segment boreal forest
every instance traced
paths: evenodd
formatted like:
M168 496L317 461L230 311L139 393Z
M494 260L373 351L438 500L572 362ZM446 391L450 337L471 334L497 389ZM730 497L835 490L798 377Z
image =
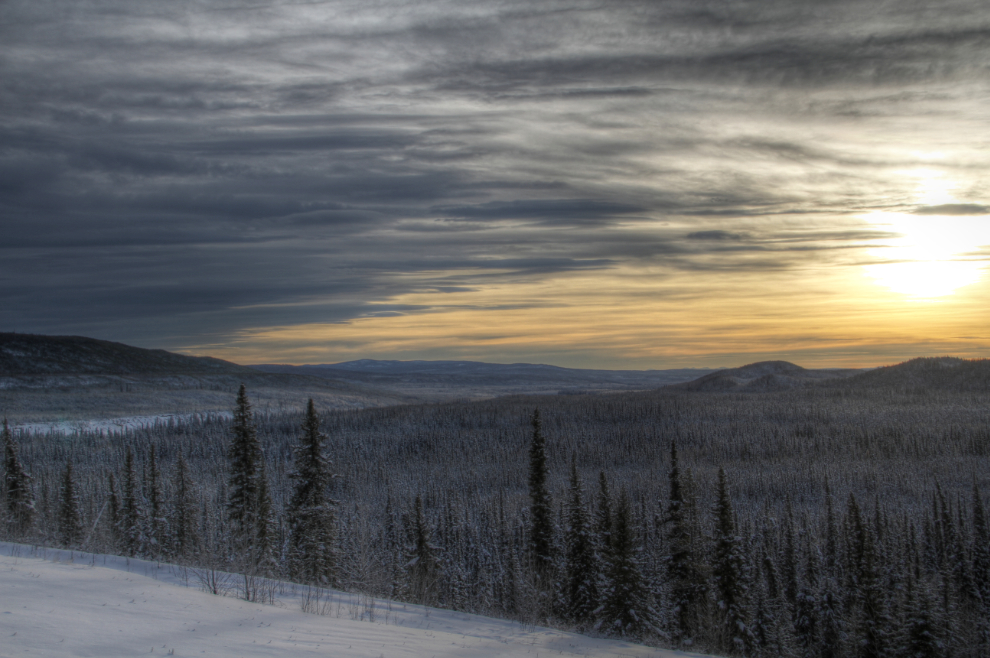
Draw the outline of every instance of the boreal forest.
M479 401L400 405L351 410L253 409L250 387L229 393L231 415L199 414L187 420L122 431L28 432L4 427L3 539L119 554L245 574L244 595L252 597L251 579L272 578L645 642L653 645L730 656L990 656L990 537L986 495L990 487L990 399L985 363L924 360L841 379L777 390L709 391L673 386L645 392L505 397Z

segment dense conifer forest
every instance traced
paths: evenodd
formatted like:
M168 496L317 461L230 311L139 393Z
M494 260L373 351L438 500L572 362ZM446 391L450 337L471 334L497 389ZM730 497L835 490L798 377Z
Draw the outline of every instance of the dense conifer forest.
M280 578L651 643L734 656L984 656L990 654L990 536L984 495L990 486L990 401L985 391L836 387L773 392L699 393L672 390L592 396L514 397L479 402L387 407L354 411L253 413L248 390L231 399L232 419L207 416L130 432L32 435L4 430L3 536L7 539L124 554Z

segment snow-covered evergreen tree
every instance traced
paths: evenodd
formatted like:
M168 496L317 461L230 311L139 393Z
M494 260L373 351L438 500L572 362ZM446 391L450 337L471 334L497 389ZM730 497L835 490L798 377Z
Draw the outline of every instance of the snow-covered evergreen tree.
M565 539L566 551L565 580L565 616L580 628L588 625L592 622L594 610L599 606L599 562L595 553L594 540L584 499L583 487L577 471L576 459L572 456L571 465L567 526Z
M108 510L108 523L109 527L108 532L111 552L116 552L121 550L123 542L121 530L122 526L121 510L122 506L121 499L113 472L108 474L108 498L106 503Z
M819 650L821 658L840 658L845 640L845 626L842 614L842 607L841 596L835 579L825 574L822 581L819 604L819 618L820 636Z
M805 555L806 563L804 577L798 589L794 610L794 637L802 658L816 658L820 653L820 636L821 630L819 591L818 557L814 548L807 542L805 548Z
M277 532L274 507L271 496L266 461L262 452L258 467L258 478L255 534L250 554L251 558L250 568L253 573L268 577L276 575L279 569L276 551Z
M127 555L131 556L142 555L146 549L147 539L145 528L145 515L133 452L129 446L126 452L123 479L123 497L121 506L119 535L122 541L122 547Z
M300 582L328 584L333 583L336 564L334 540L335 521L334 514L335 501L330 498L329 489L332 480L331 463L324 453L325 436L320 432L320 423L312 398L308 403L300 440L294 451L294 469L290 477L296 482L286 510L286 520L289 534L287 554L287 564L289 577Z
M617 504L613 529L611 558L608 567L611 585L599 614L600 620L597 626L601 632L612 635L640 639L649 634L655 635L660 633L657 623L658 614L650 597L640 566L640 546L635 532L629 498L626 489L622 487Z
M196 493L187 462L184 456L180 454L176 464L174 480L175 484L171 515L172 522L171 545L171 552L178 557L185 559L193 558L199 553L201 546L201 541L198 528L198 520L199 512Z
M149 458L145 473L145 482L144 489L147 502L147 509L148 549L151 557L158 558L163 554L167 542L168 526L168 520L166 516L160 469L159 469L155 445L151 444Z
M36 514L35 501L31 485L31 479L21 464L18 455L18 451L6 418L3 419L4 462L4 480L5 502L7 514L7 531L13 538L22 538L29 534L33 528Z
M990 655L990 528L979 488L974 481L972 492L972 568L974 587L979 601L978 605L979 611L976 623L978 628L979 640L984 651Z
M686 498L679 468L676 441L671 442L671 469L669 475L670 492L665 519L667 546L666 568L670 594L671 616L671 636L677 643L690 644L699 628L700 612L705 594L704 575L699 567L689 514L690 501Z
M714 512L716 524L715 528L712 575L714 580L717 613L720 627L717 632L722 650L735 655L747 655L753 647L753 637L748 618L748 570L740 538L736 533L734 514L724 471L721 467L718 472L717 499Z
M229 480L227 502L227 516L233 552L232 559L235 565L248 570L254 569L257 552L254 548L258 532L259 520L258 509L261 451L252 413L245 386L241 384L237 397L232 427L232 433L227 455L229 462Z
M530 511L529 546L534 568L539 580L543 581L548 577L553 561L552 549L553 541L553 514L552 501L547 484L548 472L545 439L543 435L539 409L535 409L532 419L533 432L529 453L529 477Z
M946 654L946 648L931 595L921 583L913 583L908 589L905 604L905 621L897 654L898 658L943 658Z
M67 461L61 484L57 527L59 541L62 546L72 548L78 548L83 538L83 531L80 510L80 497L74 480L72 459Z
M414 504L414 510L411 529L412 543L408 550L406 568L410 593L414 601L426 604L430 604L435 600L438 574L438 565L436 559L436 549L431 540L431 533L424 515L422 498L417 494Z

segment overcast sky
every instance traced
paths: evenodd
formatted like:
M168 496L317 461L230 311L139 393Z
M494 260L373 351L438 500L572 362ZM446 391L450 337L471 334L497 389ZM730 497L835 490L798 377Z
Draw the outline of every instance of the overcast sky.
M780 357L806 366L875 365L922 355L990 356L990 182L990 11L984 1L724 0L449 2L80 1L5 0L0 15L0 331L83 335L247 362L328 363L360 358L467 359L611 368L715 367Z

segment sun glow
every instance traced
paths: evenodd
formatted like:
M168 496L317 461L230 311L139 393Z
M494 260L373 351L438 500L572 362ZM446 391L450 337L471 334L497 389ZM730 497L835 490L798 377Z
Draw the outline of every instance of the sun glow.
M870 223L897 236L882 240L869 252L872 257L884 261L865 266L866 273L878 283L895 292L917 299L934 299L950 295L960 288L980 281L985 262L972 256L972 252L981 245L990 243L990 224L985 217L925 216L878 213L868 217Z
M872 226L890 233L891 237L878 240L868 253L879 262L865 266L866 273L878 283L895 292L917 300L933 300L953 294L960 288L978 282L983 274L985 261L975 253L979 247L990 244L990 217L925 214L873 213L865 217ZM937 172L922 170L913 173L919 178L915 192L916 201L923 206L940 206L960 203L953 193L958 185Z

